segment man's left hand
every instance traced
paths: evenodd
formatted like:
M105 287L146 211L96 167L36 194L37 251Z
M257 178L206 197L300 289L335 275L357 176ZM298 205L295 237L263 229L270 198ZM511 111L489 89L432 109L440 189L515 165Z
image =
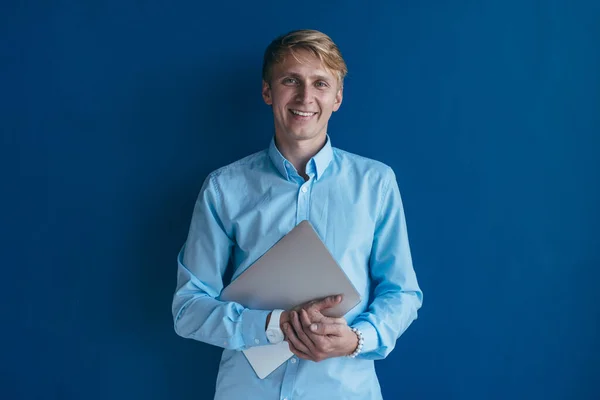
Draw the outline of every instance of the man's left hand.
M358 337L350 328L346 323L312 322L307 311L303 309L295 310L290 313L290 322L284 324L284 332L290 345L290 350L297 356L302 359L318 362L330 358L344 356L351 354L358 347Z

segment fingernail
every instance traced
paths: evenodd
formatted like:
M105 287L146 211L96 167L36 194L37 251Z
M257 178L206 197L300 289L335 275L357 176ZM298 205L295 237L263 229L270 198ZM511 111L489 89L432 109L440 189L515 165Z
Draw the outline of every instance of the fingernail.
M318 327L317 324L312 324L311 323L310 330L314 332L315 331L316 331Z
M288 323L284 323L283 327L285 330L289 329L289 324Z

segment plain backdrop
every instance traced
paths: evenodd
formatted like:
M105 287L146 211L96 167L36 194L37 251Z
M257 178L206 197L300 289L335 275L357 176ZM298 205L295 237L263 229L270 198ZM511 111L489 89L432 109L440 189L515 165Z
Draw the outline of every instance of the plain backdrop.
M4 1L0 7L0 268L0 395L1 399L212 399L220 349L176 336L170 310L175 283L176 255L186 237L193 204L208 172L268 146L273 131L272 114L260 97L262 52L274 37L294 29L309 28L325 31L339 44L349 68L343 105L331 120L329 132L334 146L385 162L394 168L404 201L415 268L425 296L419 318L399 340L394 353L376 364L385 399L599 399L600 359L599 145L600 121L600 1L513 0L495 1L262 1L177 2L114 0L98 2L46 1Z

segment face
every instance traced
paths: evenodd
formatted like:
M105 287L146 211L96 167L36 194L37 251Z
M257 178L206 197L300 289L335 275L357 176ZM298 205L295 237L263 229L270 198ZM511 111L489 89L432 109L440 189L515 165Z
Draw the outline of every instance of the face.
M271 105L273 110L276 136L277 140L288 142L312 140L323 140L327 132L327 126L331 114L339 109L342 101L342 88L335 73L326 69L317 57L306 51L297 51L296 56L303 62L298 62L294 56L288 55L283 62L273 65L271 83L263 81L262 96L267 105Z

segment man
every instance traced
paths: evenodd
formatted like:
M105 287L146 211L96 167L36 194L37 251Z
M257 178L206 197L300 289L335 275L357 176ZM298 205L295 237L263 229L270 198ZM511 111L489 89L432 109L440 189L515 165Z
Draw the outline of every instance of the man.
M187 242L178 257L178 281L173 303L175 330L180 335L224 348L216 385L216 399L382 399L373 361L388 356L397 339L417 316L423 298L412 265L401 198L393 171L386 165L332 147L327 128L330 115L339 109L343 96L343 82L347 69L339 50L329 37L319 31L301 30L277 38L269 45L264 56L262 97L273 109L275 134L269 148L211 173L205 181L195 206ZM223 287L223 275L231 255L234 268L234 279L302 220L309 220L329 250L361 295L362 302L341 319L327 318L320 312L342 300L339 295L314 301L291 310L251 310L233 302L222 302L217 299ZM264 379L258 378L240 350L276 342L285 337L294 356Z

